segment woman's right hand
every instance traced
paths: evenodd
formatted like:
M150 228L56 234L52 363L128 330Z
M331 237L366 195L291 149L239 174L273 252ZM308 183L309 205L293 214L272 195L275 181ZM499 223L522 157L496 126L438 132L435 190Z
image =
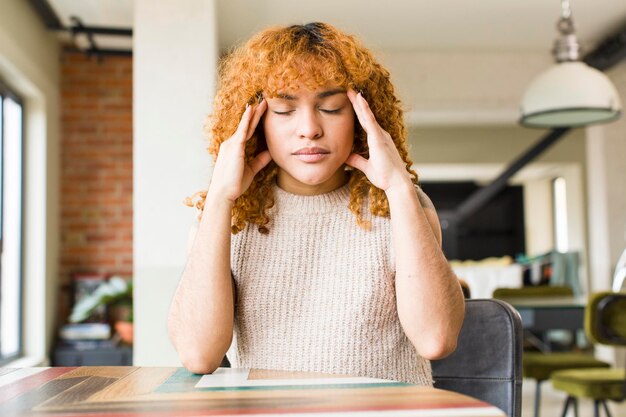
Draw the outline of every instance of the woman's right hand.
M272 160L268 150L259 153L248 165L245 160L245 149L246 143L253 135L261 117L267 108L267 100L262 100L259 104L247 107L242 116L236 131L230 138L221 143L208 192L233 202L247 190L256 174Z

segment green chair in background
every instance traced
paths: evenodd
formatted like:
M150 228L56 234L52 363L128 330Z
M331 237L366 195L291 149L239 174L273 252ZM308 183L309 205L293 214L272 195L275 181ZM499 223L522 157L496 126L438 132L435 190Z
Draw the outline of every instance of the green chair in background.
M564 417L572 404L577 417L578 415L577 398L590 398L594 400L594 416L599 417L600 405L602 405L608 417L612 416L608 410L607 400L622 402L626 399L626 369L590 368L592 369L578 369L558 371L551 374L551 378L554 388L568 393L563 412ZM626 346L626 293L602 292L591 296L585 311L585 330L589 339L595 343L617 346Z
M543 285L539 286L529 286L518 288L496 288L493 293L493 298L501 299L505 300L515 298L552 297L573 297L574 294L572 288L565 286L556 286Z
M608 363L595 359L591 354L575 352L527 352L525 351L522 358L524 378L532 379L536 380L535 393L534 416L539 417L540 413L541 393L541 384L550 378L551 374L556 371L568 369L595 368L610 368ZM498 299L511 300L516 298L549 297L573 297L573 291L570 287L562 286L547 286L542 286L517 288L499 288L494 291L493 297Z
M534 412L535 417L539 417L540 412L541 390L541 384L552 376L555 372L564 370L592 368L596 369L601 368L609 368L610 364L599 360L595 358L590 354L574 352L553 352L549 353L535 352L524 352L522 361L523 363L523 377L536 380Z

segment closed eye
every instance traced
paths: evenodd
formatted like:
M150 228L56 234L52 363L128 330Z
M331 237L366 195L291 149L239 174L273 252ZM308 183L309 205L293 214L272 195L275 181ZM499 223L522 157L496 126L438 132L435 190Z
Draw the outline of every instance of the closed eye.
M280 111L276 110L272 110L273 113L279 115L287 115L293 112L293 110Z
M342 109L343 108L340 108L336 109L320 109L321 112L328 114L335 114L339 113Z

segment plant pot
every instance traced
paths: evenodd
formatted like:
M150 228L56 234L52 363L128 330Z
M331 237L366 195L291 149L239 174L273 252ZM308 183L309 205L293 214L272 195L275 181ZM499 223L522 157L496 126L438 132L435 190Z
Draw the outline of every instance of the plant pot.
M120 337L120 338L124 343L131 344L133 343L134 326L134 322L122 321L115 321L114 328L116 332Z

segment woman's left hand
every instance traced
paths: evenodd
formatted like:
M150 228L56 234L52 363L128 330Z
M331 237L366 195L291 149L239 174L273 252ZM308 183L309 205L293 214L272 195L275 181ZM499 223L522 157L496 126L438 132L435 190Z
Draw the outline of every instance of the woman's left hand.
M392 188L398 186L405 186L411 182L410 174L406 169L406 164L401 158L390 134L379 125L367 102L360 93L358 94L350 89L347 93L357 117L367 136L367 142L369 149L369 159L353 153L346 159L346 164L362 171L373 185L387 192Z

